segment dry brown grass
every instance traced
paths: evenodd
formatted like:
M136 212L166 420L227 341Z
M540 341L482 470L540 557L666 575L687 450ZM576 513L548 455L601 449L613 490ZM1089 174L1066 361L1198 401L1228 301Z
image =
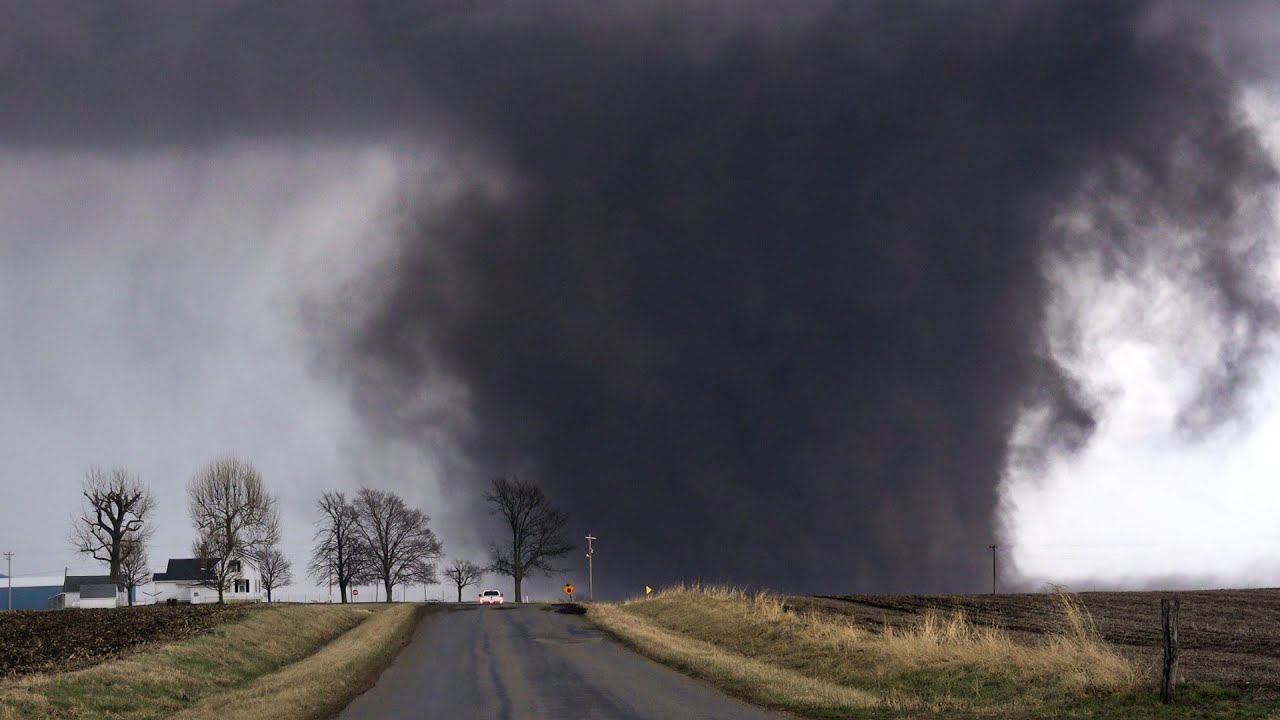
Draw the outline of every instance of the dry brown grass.
M182 720L220 720L232 717L242 720L275 720L279 718L327 718L347 705L351 699L372 685L381 671L387 667L410 637L422 609L416 606L398 605L381 611L312 655L277 672L263 677L242 689L222 694L173 717Z
M1204 686L1216 686L1249 702L1280 703L1280 604L1280 589L1181 591L1180 678ZM1033 593L962 595L859 595L839 597L786 597L787 607L844 616L866 628L913 625L930 609L947 613L962 609L973 623L980 625L998 624L1013 635L1030 641L1045 635L1072 634L1070 619L1063 614L1062 596L1054 591ZM1081 622L1094 623L1102 639L1118 649L1144 670L1146 687L1154 694L1162 652L1160 601L1170 595L1171 591L1141 591L1137 592L1083 592L1074 594L1093 616Z
M649 657L715 683L735 694L761 704L782 706L797 705L846 710L868 707L875 703L875 697L863 691L814 678L764 661L727 651L715 644L664 629L652 622L610 605L593 605L587 614L597 623Z
M1134 688L1140 678L1133 665L1100 641L1084 607L1064 594L1062 608L1069 630L1035 643L1018 642L999 627L975 625L961 613L926 612L919 622L904 628L868 629L836 615L789 611L781 597L726 587L690 586L663 591L651 599L591 607L590 619L647 655L707 680L756 703L819 716L848 713L856 709L1002 716L1032 710L1050 699L1108 693Z
M161 646L119 661L76 672L32 677L0 684L0 719L37 718L168 718L187 711L186 717L221 716L291 718L324 717L364 689L407 639L418 615L417 606L380 607L374 610L358 606L286 606L255 612L240 622L228 624L202 636Z

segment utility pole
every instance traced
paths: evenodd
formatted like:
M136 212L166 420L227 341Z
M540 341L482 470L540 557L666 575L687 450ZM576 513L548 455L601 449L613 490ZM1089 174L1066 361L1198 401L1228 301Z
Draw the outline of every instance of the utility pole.
M5 552L4 555L7 562L7 569L6 574L8 582L8 609L12 611L12 574L11 567L13 552Z
M592 542L596 539L591 532L584 538L588 540L588 551L587 556L589 563L589 601L593 601L593 547Z
M992 554L992 594L996 594L997 590L997 557L996 552L999 545L993 544L989 546Z

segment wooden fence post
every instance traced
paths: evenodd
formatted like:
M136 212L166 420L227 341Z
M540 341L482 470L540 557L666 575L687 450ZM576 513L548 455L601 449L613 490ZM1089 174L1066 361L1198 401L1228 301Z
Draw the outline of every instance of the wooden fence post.
M1176 595L1171 598L1161 598L1161 615L1163 642L1163 653L1161 695L1161 702L1165 704L1172 704L1176 679L1179 648L1178 643L1178 615L1180 603L1179 599Z

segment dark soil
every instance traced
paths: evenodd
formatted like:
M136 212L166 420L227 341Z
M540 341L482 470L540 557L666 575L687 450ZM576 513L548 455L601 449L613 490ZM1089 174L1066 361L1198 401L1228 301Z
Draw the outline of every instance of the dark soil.
M150 644L172 641L200 634L219 624L244 617L251 609L243 605L154 605L141 607L110 609L73 609L57 611L16 611L0 613L0 677L13 677L36 673L60 672L80 669L123 656Z
M1181 599L1179 632L1180 648L1180 680L1205 682L1242 691L1255 699L1280 699L1280 589L1167 592L1087 592L1076 595L1092 617L1102 638L1115 646L1154 676L1161 656L1160 599L1176 595ZM851 616L856 622L872 629L909 624L929 608L946 612L961 608L974 623L998 625L1018 635L1031 637L1065 631L1066 625L1059 598L1050 593L942 596L894 596L788 597L786 606L799 610L815 610Z

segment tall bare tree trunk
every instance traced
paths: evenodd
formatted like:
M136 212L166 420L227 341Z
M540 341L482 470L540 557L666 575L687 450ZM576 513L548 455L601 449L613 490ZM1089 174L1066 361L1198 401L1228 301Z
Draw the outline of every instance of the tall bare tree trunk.
M155 506L150 489L135 475L131 475L125 468L115 468L108 471L93 467L87 473L81 488L82 501L80 513L73 517L70 540L77 551L107 563L111 583L126 584L121 572L135 548L144 546L155 531L149 522Z
M505 478L495 478L491 489L484 496L495 514L501 515L511 532L510 545L503 547L496 543L490 546L492 571L512 577L514 582L515 602L523 602L522 580L532 572L550 573L556 571L553 560L572 551L573 547L564 539L563 532L568 520L566 513L552 506L540 489L515 477Z

